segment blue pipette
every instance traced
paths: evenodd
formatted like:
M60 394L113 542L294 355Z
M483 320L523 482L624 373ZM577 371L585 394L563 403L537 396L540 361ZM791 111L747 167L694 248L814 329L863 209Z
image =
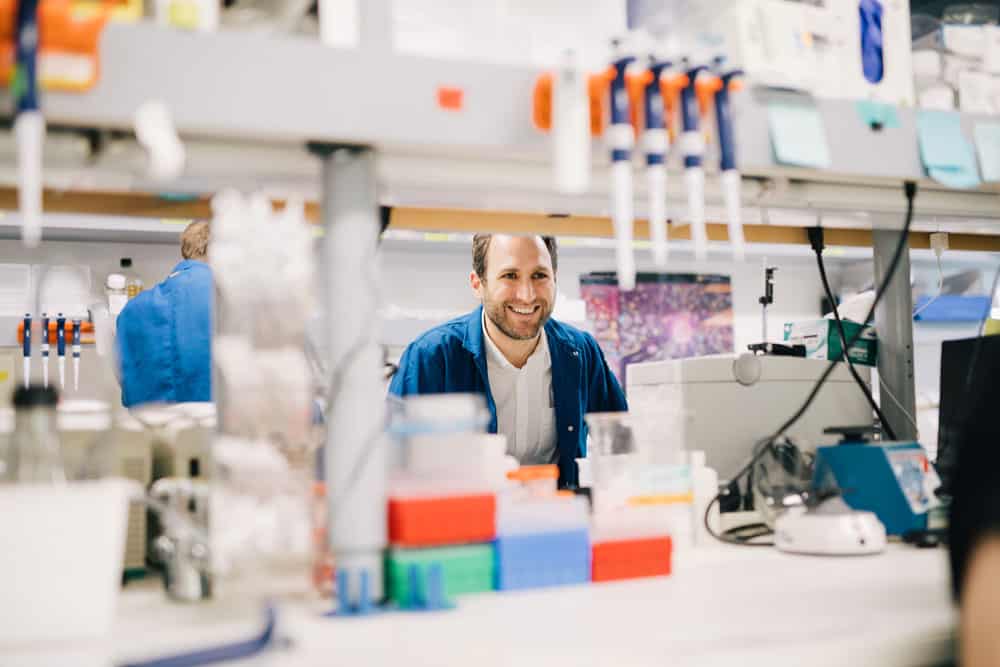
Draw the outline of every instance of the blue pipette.
M26 313L23 322L23 334L22 338L23 346L23 382L25 387L28 387L30 383L31 349L31 325L32 319L30 313Z

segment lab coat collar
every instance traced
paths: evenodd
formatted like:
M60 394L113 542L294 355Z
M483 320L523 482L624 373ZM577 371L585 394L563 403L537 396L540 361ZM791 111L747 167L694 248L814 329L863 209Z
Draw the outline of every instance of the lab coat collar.
M205 262L198 260L188 259L184 259L176 265L168 276L168 278L174 276L183 271L194 269L210 269L209 265Z

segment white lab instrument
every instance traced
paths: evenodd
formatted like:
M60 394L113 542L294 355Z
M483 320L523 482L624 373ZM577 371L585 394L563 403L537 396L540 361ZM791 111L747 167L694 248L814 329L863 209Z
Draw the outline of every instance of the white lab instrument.
M587 191L590 183L591 159L591 139L590 106L587 71L580 67L572 51L566 55L566 62L553 74L552 129L554 173L556 187L560 192L579 194Z
M22 240L27 247L35 247L40 243L42 232L42 147L45 135L45 121L40 110L19 112L15 121L14 127L18 156L18 194L19 210L22 220Z
M776 519L774 541L776 547L783 551L802 554L846 556L878 554L885 550L887 544L886 529L873 512L852 510L839 498L831 498L812 508L791 508Z
M629 101L626 86L626 70L634 57L624 57L614 61L615 75L611 81L610 100L611 122L607 130L607 142L611 152L612 192L612 220L616 243L616 264L619 289L627 291L635 289L636 271L633 244L633 231L634 219L631 151L635 143L635 133L629 117Z
M795 357L740 355L722 355L632 364L627 367L627 391L631 413L663 411L666 405L678 404L689 416L683 435L683 446L690 450L704 450L707 464L716 470L722 480L728 480L745 464L757 442L773 434L803 401L829 362ZM804 451L813 451L817 445L836 441L835 436L825 436L822 431L829 426L872 424L871 408L844 365L839 365L831 374L810 408L788 433ZM870 369L858 366L856 370L866 382L870 382ZM676 443L670 442L664 446L675 447Z
M120 588L129 499L142 493L138 485L126 480L111 479L54 485L44 484L0 485L0 533L11 547L4 551L4 565L0 573L0 652L6 655L17 645L105 639L112 630Z

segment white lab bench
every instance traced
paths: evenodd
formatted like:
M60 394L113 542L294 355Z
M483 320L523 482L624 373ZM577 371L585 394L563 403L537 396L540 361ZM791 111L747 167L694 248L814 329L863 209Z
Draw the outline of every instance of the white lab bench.
M283 606L279 620L280 631L294 640L293 646L270 654L266 661L225 664L313 665L506 666L673 665L855 665L937 665L949 659L957 616L948 591L947 551L943 548L923 550L893 543L885 553L872 557L817 557L788 555L769 548L720 546L677 553L671 577L537 590L462 596L456 610L428 613L393 612L365 618L323 618L305 604ZM143 585L123 591L112 644L103 657L52 656L46 661L26 655L3 665L105 665L110 652L115 665L250 637L260 629L263 617L257 605L216 602L192 605L168 603L158 587Z

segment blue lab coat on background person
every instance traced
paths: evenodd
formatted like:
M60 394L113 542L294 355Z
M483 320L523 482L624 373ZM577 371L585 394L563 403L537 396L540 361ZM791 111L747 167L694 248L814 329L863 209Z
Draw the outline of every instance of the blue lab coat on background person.
M578 486L576 458L586 456L586 428L583 416L590 412L625 411L627 407L625 396L607 364L595 338L584 332L550 319L543 325L550 351L560 487ZM488 429L492 434L497 432L497 413L487 374L487 352L484 339L482 306L470 314L457 318L426 332L408 346L391 381L389 392L399 396L415 394L471 392L485 395L491 418Z
M211 384L212 366L211 361L213 278L209 264L189 259L179 262L164 281L132 298L118 316L116 343L121 371L122 401L124 406L129 407L151 402L179 402L208 401L212 399Z

